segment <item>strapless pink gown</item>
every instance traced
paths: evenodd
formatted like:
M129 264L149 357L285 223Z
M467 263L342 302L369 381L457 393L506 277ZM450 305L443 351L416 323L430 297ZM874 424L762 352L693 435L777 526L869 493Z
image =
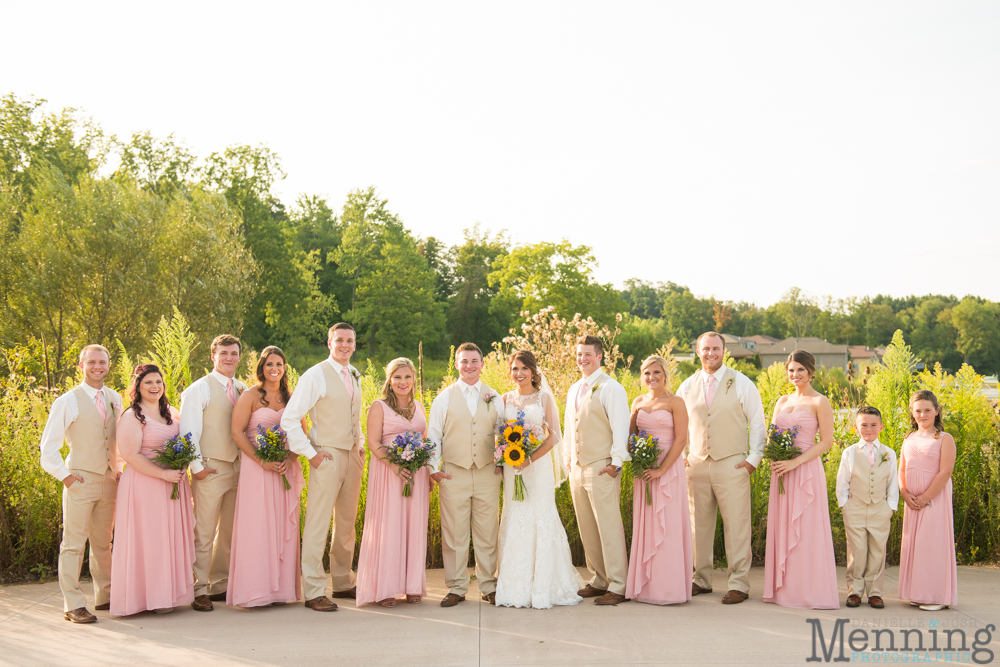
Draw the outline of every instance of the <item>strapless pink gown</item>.
M120 478L117 491L112 559L110 613L116 616L125 616L148 610L167 609L191 603L194 599L193 576L194 548L194 520L191 490L186 474L178 485L179 499L170 499L173 484L140 472L128 465ZM165 442L179 433L179 421L175 418L171 425L160 424L147 417L142 433L140 455L151 459Z
M839 593L829 511L829 502L825 471L820 457L809 461L783 476L785 494L779 494L778 476L772 472L768 509L765 566L765 588L763 600L791 608L840 609ZM818 420L807 411L800 410L789 413L782 412L775 416L775 424L781 429L799 426L795 444L805 452L814 445L818 427Z
M263 606L278 602L293 602L301 598L301 584L299 564L300 533L299 529L301 493L305 484L300 462L295 457L286 476L292 489L285 490L281 475L264 470L252 457L241 456L240 473L235 511L226 604L246 607ZM283 411L262 407L252 412L245 435L256 447L257 424L266 429L279 424Z
M364 525L357 571L356 605L360 605L390 598L401 598L407 595L426 596L426 546L429 506L429 470L426 466L417 471L412 482L412 497L402 497L404 481L387 466L373 459L369 466ZM425 432L428 425L422 408L419 404L412 420L407 420L383 402L382 445L387 445L398 435L407 431Z
M931 500L931 505L918 511L904 510L898 598L922 604L957 605L957 571L953 520L953 486L950 478L944 489ZM928 488L940 469L941 439L914 433L905 439L902 448L906 466L904 472L907 491L918 496Z
M634 481L633 502L633 532L630 559L626 585L626 597L637 601L661 605L688 602L691 598L691 578L693 570L693 551L686 477L683 456L680 456L663 475L649 484L652 504L647 506L645 494L645 482L638 478ZM658 410L651 413L640 411L637 416L637 427L657 438L661 450L660 463L666 457L674 441L674 426L672 413L665 410Z

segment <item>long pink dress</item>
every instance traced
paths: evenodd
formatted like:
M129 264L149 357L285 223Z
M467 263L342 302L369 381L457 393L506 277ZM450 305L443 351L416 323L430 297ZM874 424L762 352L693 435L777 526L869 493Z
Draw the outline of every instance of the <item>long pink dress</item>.
M765 588L763 600L791 608L840 609L839 594L830 520L827 482L821 458L816 458L783 475L785 494L779 494L778 476L772 472L768 509L765 566ZM805 452L814 445L819 422L809 411L797 410L790 413L782 412L776 415L774 421L779 428L800 427L794 443Z
M226 601L228 605L250 607L297 601L302 597L299 561L299 544L300 495L305 484L300 462L295 457L286 476L292 488L285 490L281 475L264 470L252 457L241 456L240 473L234 519L228 588ZM251 412L246 434L251 443L256 445L257 424L266 429L279 423L284 409L276 411L266 406Z
M680 456L663 475L649 484L652 504L646 504L645 483L637 477L634 482L633 503L633 533L629 567L626 586L626 597L637 601L661 605L688 602L691 598L691 574L693 570L693 550L687 487L683 456ZM658 439L658 445L662 451L659 460L662 464L674 441L673 415L669 411L659 410L649 413L640 410L637 416L637 426Z
M412 496L403 497L404 480L393 473L390 467L372 458L369 467L364 526L357 572L356 602L357 606L390 598L399 598L409 595L426 597L426 542L429 506L429 470L426 466L417 471L412 482ZM384 401L380 401L383 410L382 445L387 445L398 435L407 431L426 432L427 424L423 408L418 404L413 419L408 420L394 411Z
M193 602L194 521L191 491L187 475L178 483L179 499L171 499L173 484L140 472L128 465L122 475L117 489L112 567L110 613L116 616L125 616L148 610L169 609ZM151 459L165 442L179 433L179 420L175 417L171 425L162 424L147 417L142 432L140 454Z
M898 598L921 604L957 605L957 571L953 520L953 487L950 477L945 488L931 500L930 505L918 511L905 510L903 523ZM905 464L905 486L910 493L919 495L927 489L940 469L941 439L914 433L905 439L902 447Z

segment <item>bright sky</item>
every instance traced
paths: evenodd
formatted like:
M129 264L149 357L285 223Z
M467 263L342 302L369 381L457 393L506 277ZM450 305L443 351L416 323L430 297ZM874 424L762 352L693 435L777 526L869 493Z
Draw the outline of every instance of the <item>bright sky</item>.
M321 194L339 211L348 190L373 184L414 233L456 243L475 221L524 243L562 240L594 246L600 280L618 284L630 277L688 284L697 295L770 304L794 284L815 296L933 293L975 294L1000 301L1000 3L994 2L510 2L310 2L51 2L36 0L6 6L0 92L47 98L53 111L66 105L83 109L119 138L146 129L161 137L173 132L201 157L234 143L265 144L280 155L288 178L276 187L286 205L300 193Z

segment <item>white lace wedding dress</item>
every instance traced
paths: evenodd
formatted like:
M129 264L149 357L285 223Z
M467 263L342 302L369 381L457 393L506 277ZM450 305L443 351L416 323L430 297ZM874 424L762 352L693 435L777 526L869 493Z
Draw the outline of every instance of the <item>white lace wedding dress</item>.
M585 585L573 564L566 534L556 508L553 457L551 453L528 465L521 474L526 488L526 498L522 501L513 500L515 473L508 465L504 469L504 494L499 537L499 572L496 591L496 606L547 608L557 605L572 605L580 603L582 599L576 592ZM519 410L524 412L526 426L542 426L560 440L558 409L552 396L544 391L521 397L516 391L505 395L504 420L515 419Z

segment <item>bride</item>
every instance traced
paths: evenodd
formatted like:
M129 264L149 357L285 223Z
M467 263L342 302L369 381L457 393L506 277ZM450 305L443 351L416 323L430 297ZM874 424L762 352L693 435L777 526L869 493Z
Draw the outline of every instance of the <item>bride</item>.
M533 352L520 350L509 357L510 374L518 388L504 395L503 420L516 419L519 412L523 412L526 427L543 427L546 437L542 445L527 458L521 472L527 494L523 501L515 501L512 496L515 483L515 471L509 466L504 466L503 505L499 537L499 571L495 600L497 606L522 607L546 609L556 605L576 605L583 599L576 593L584 583L572 563L567 537L555 505L556 476L552 449L560 444L561 436L557 403L539 373ZM562 462L557 450L555 460Z

